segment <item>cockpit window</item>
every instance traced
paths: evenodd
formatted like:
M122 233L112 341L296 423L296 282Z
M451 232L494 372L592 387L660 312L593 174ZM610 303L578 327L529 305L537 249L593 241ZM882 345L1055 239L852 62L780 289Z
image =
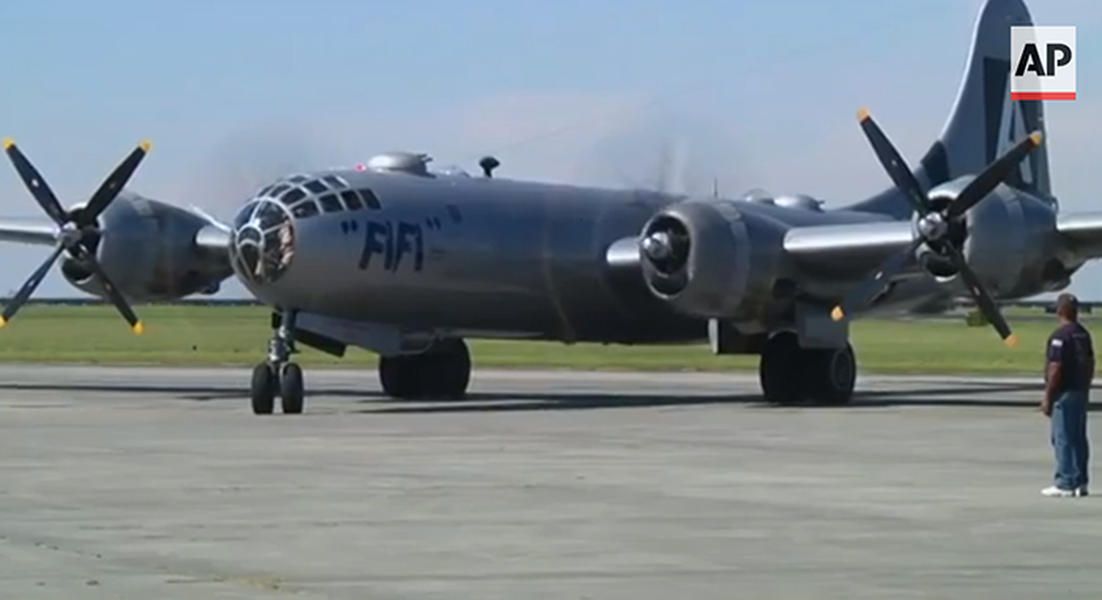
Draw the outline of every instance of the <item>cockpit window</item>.
M361 189L359 192L367 206L373 210L378 210L382 207L380 201L372 191L368 189Z
M305 192L299 188L294 188L284 195L281 200L284 204L289 206L306 196Z
M301 175L294 175L287 180L292 183L299 184L304 182L308 180L308 177Z
M331 193L320 197L319 202L323 210L327 213L339 212L343 210L343 208L336 194Z
M273 197L278 197L282 193L287 190L290 186L285 184L281 184L276 186L269 191L269 195Z
M281 277L292 261L294 254L294 226L287 209L269 198L252 203L241 210L235 220L237 225L233 231L233 241L230 249L235 271L249 281L260 283L272 283Z
M340 196L349 210L361 210L364 206L361 199L355 190L345 190L340 193Z
M329 184L332 188L336 189L347 188L348 186L346 182L338 176L332 175L328 175L323 177L324 181Z
M262 229L266 229L278 224L281 220L286 218L283 209L270 201L261 203L257 210L256 215Z
M315 194L322 194L330 190L324 185L324 184L317 180L313 180L305 183L305 187L311 192Z
M313 201L306 201L292 207L291 211L294 217L299 218L307 218L319 214L317 206Z
M257 202L249 202L242 207L235 217L233 221L235 228L239 228L249 221L252 215L252 211L256 206Z
M270 185L265 187L256 194L257 197L263 197L268 195L268 194L274 186Z

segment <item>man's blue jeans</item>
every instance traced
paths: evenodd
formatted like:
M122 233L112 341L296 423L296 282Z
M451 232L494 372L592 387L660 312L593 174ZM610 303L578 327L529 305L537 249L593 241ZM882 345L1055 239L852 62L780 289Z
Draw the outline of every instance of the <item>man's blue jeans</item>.
M1088 485L1089 444L1087 437L1087 413L1088 391L1065 391L1059 395L1054 404L1051 419L1051 434L1056 460L1055 485L1060 488L1071 490Z

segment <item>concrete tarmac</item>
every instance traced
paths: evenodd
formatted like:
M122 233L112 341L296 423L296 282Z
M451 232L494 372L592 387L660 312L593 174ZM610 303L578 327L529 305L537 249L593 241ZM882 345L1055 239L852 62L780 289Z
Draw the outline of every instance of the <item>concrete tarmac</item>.
M1096 598L1102 595L1102 497L1054 501L1038 495L1053 471L1046 421L1036 410L1040 384L1034 380L864 377L856 404L843 408L777 408L759 402L755 378L750 375L477 371L469 400L415 404L382 398L372 372L307 370L308 415L257 417L248 411L246 370L4 366L0 368L0 598L623 598Z

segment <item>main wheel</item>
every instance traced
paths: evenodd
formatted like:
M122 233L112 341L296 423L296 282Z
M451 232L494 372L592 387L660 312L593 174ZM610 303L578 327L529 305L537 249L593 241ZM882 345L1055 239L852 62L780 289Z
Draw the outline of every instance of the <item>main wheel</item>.
M283 367L279 383L280 387L281 407L284 414L302 414L304 407L304 381L302 369L295 363L288 363Z
M803 367L803 351L799 348L796 334L785 331L776 334L769 338L764 346L759 365L759 375L764 397L767 402L784 405L794 404L800 401L802 389L800 383Z
M272 414L274 408L274 397L276 390L276 378L271 367L265 362L256 366L253 371L250 391L253 414L262 415Z
M845 405L851 400L855 386L857 369L855 355L851 345L847 343L843 349L807 350L806 375L804 379L805 393L814 403L821 405Z
M430 365L424 373L431 383L433 395L451 399L461 399L465 394L470 381L471 361L468 347L462 339L442 340L427 358Z
M413 398L419 395L419 384L417 373L411 360L418 357L402 356L380 356L378 364L378 370L381 385L385 394L394 398L407 399Z

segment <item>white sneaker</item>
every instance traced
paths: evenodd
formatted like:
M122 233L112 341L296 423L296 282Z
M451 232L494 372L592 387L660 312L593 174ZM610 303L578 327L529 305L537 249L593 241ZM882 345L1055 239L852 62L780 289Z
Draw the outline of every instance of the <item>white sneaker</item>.
M1053 485L1042 490L1041 494L1047 497L1073 497L1077 494L1076 490L1064 489Z
M1085 497L1089 496L1089 491L1087 486L1081 486L1075 490L1075 497Z

